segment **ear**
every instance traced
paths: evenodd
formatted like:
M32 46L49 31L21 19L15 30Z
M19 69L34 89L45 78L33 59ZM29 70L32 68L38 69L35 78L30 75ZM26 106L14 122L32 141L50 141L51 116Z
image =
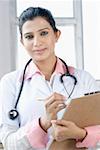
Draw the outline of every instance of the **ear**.
M59 29L56 33L56 42L57 42L61 34L61 31Z

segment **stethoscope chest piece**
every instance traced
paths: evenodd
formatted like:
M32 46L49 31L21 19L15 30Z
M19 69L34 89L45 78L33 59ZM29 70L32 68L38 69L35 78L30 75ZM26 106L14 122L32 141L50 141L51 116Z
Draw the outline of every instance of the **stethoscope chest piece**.
M13 110L9 111L9 117L12 121L13 120L17 118L19 114L17 110L15 109L11 109Z

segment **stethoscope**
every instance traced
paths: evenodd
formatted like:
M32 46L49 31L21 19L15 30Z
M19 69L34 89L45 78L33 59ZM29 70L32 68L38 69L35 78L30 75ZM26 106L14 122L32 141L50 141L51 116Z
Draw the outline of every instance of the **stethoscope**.
M63 60L60 58L59 58L63 63L65 65L66 69L66 73L62 74L60 77L60 82L63 84L64 88L68 95L68 98L70 98L75 88L76 83L77 85L77 80L75 76L71 74L70 73L67 65L64 60ZM8 117L12 120L14 120L19 116L19 112L17 111L17 107L21 94L23 89L24 83L25 74L27 67L32 60L31 58L26 64L23 72L22 81L19 91L17 99L15 104L14 109L10 110L8 115L10 116ZM71 77L74 81L73 87L70 93L69 94L65 86L64 82L63 77L66 77L64 76Z

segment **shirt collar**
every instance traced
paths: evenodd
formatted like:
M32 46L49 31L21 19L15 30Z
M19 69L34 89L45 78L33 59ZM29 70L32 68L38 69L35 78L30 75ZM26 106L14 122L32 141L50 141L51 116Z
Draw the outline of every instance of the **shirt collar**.
M44 76L37 66L32 62L34 61L31 61L26 70L25 76L25 80L31 79L32 77L33 76L37 74L39 74L43 76ZM52 74L59 74L57 73L64 74L66 72L66 68L62 61L58 58L57 57L57 61L54 73ZM74 68L69 66L68 67L69 71L72 75L74 72ZM22 80L22 76L23 72L20 77L20 80Z

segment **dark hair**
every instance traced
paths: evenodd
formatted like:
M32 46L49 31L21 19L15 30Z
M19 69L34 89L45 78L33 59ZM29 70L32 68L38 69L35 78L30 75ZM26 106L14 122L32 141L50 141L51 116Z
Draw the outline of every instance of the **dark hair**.
M32 20L37 17L41 17L45 19L47 22L48 20L48 22L51 26L53 28L54 32L57 32L58 30L56 27L54 18L53 17L50 11L44 8L38 7L30 7L28 8L22 12L22 14L20 16L18 22L19 20L19 30L22 37L22 27L25 22L29 20Z

